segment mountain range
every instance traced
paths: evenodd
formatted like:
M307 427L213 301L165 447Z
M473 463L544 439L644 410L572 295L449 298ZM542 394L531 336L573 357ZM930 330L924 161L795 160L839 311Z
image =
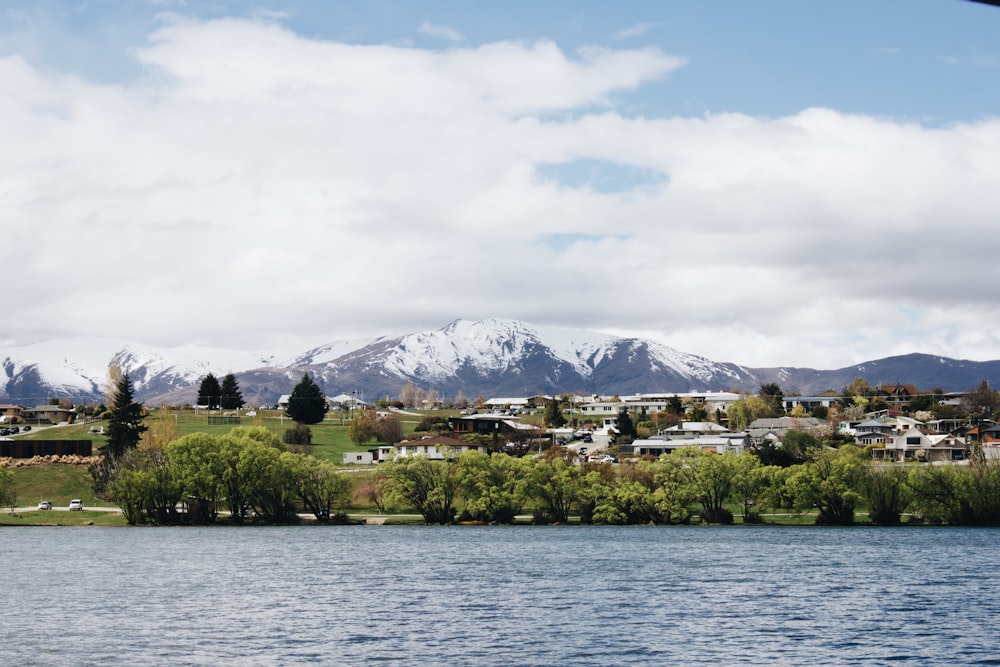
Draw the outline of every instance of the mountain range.
M899 383L916 385L919 389L969 390L985 379L993 386L1000 381L1000 361L976 362L923 354L895 356L834 370L789 367L751 368L685 353L654 341L534 325L520 321L494 318L477 321L458 320L440 329L393 337L339 341L300 353L251 352L209 347L158 348L109 338L81 337L1 349L0 401L30 406L62 396L81 403L102 398L110 365L115 360L134 382L137 398L151 405L194 403L200 379L210 372L220 377L232 371L249 405L273 404L281 394L289 393L305 372L309 372L328 395L356 392L367 400L398 396L407 381L447 399L461 391L465 396L523 396L566 393L613 394L702 391L756 391L762 383L777 382L785 393L809 395L842 388L860 376L873 385Z

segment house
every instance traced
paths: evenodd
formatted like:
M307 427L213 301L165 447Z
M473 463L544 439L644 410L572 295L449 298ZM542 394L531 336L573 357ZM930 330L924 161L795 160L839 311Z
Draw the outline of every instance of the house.
M921 421L910 417L900 415L892 417L894 424L894 430L897 434L901 434L915 428L923 427L924 423Z
M332 397L326 397L327 404L331 409L350 410L368 408L369 404L362 400L357 393L351 394L342 393Z
M345 452L343 455L343 465L371 465L374 461L374 456L371 450L363 452L354 451L352 452Z
M905 385L896 383L891 385L879 385L876 389L876 394L883 394L885 402L892 405L897 405L907 403L919 394L917 386L909 384Z
M8 404L0 404L0 423L9 424L15 424L23 422L23 409L19 406Z
M727 452L742 453L750 446L750 436L744 432L740 433L726 432L724 433L682 438L671 438L663 436L656 436L646 439L639 439L631 442L632 453L639 456L659 456L663 454L668 454L679 449L696 448L706 451L722 454Z
M333 397L326 397L326 404L328 408L333 408L342 410L361 409L370 407L369 404L361 399L358 394L345 394L343 393ZM284 394L279 397L276 405L278 410L287 410L290 394Z
M33 408L25 409L23 413L24 420L34 423L48 422L53 424L72 423L76 415L74 411L56 406L52 405L41 405Z
M896 435L883 446L872 449L873 459L899 462L914 461L933 463L941 463L966 460L968 455L968 445L961 437L945 434L927 435L916 428L912 428L906 432Z
M410 458L418 456L422 456L432 460L450 460L468 451L477 451L488 452L488 446L472 443L446 436L430 436L416 440L404 440L395 445L395 458Z
M679 399L686 410L695 407L703 408L709 415L719 411L726 412L731 405L742 397L738 394L727 392L687 392L678 393L641 394L617 397L601 397L595 396L579 405L579 409L582 414L601 415L618 414L622 409L626 409L631 413L638 414L644 411L650 415L668 410L672 400Z
M861 446L884 446L893 439L892 433L893 429L893 425L877 420L867 420L857 424L854 429L855 443Z
M797 407L801 406L806 413L810 413L817 407L823 407L830 408L840 395L828 396L785 396L783 399L784 408L786 412L790 412Z
M980 446L986 459L995 460L1000 459L1000 426L994 422L990 421L984 421L967 431L965 435L965 441L969 447Z
M536 437L542 434L542 429L531 424L522 423L515 417L496 414L475 414L449 418L449 427L456 436L471 434L494 436L510 440Z
M688 439L712 435L716 435L727 433L728 429L722 425L711 422L692 422L688 421L668 428L659 430L658 435L668 439Z
M552 400L553 397L545 395L536 395L528 397L493 397L486 400L483 404L484 407L493 410L531 410L543 406L546 401Z

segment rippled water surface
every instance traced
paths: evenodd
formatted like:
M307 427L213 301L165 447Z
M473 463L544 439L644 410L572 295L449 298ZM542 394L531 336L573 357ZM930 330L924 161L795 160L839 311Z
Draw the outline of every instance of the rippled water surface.
M465 665L1000 664L1000 582L995 575L1000 530L948 529L621 527L380 527L260 528L0 528L0 554L4 567L0 660L2 665L203 665L346 664Z

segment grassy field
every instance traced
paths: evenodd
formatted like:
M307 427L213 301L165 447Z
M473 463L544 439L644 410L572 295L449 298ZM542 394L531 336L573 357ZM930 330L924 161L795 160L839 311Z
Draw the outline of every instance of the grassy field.
M321 423L310 426L313 442L313 455L338 465L342 463L344 453L349 451L364 450L375 445L371 443L360 445L351 442L348 435L348 418L341 419L338 413L334 413ZM167 439L197 432L222 435L229 432L235 426L209 424L207 414L203 411L188 410L154 409L145 421L146 425L167 435ZM95 452L106 443L105 435L93 431L107 428L107 421L97 421L86 424L74 424L49 428L38 428L17 437L30 440L45 439L92 439ZM294 423L278 411L258 411L257 417L241 417L241 425L263 426L281 439L285 431L294 427ZM405 433L412 433L421 417L403 417L402 422ZM438 413L425 413L449 415L455 412L442 411Z

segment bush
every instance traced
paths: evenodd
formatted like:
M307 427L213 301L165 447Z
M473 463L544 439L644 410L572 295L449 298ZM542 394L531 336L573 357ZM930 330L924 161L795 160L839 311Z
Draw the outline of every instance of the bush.
M311 430L308 425L301 424L297 424L294 428L286 430L283 435L283 442L290 445L308 447L312 445L311 436Z
M701 517L702 522L708 524L712 524L731 525L733 522L733 513L727 509L721 507L720 509L706 512L702 512ZM743 522L747 523L746 518ZM758 523L759 521L759 514L758 516Z

